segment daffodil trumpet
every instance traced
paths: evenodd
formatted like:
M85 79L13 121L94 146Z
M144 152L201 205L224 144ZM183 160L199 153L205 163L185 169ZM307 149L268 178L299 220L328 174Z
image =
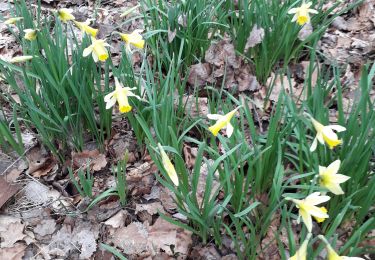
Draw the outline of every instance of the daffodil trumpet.
M123 41L124 41L126 46L126 50L130 53L132 52L131 47L132 46L139 49L143 49L145 44L145 41L140 33L143 31L141 30L134 30L133 32L129 34L125 33L121 33L117 32L115 33L118 33Z
M92 44L88 47L84 49L83 53L83 57L86 57L91 54L95 62L102 61L104 61L108 59L109 55L107 50L106 47L110 47L111 46L104 41L106 40L102 40L96 39L93 37L92 38Z
M73 14L72 15L72 11L66 8L61 8L63 9L59 9L57 12L59 18L62 22L66 23L71 20L75 20L75 18Z

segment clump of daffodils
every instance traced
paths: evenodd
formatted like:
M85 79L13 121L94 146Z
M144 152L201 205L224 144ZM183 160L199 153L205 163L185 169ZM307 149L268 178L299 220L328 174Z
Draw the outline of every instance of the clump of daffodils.
M217 136L219 132L220 131L224 128L226 128L226 133L229 138L232 134L234 130L234 129L230 121L240 107L237 107L237 108L224 115L216 114L207 114L207 117L212 120L217 120L217 122L213 125L209 127L209 131L215 136Z
M303 2L301 6L297 8L293 8L288 11L288 14L294 14L293 19L292 17L292 22L296 22L295 21L300 25L302 26L303 25L310 22L310 13L314 14L319 13L315 10L310 8L312 4L312 2L308 2L308 3Z
M353 257L343 256L339 256L332 247L324 236L320 235L317 237L322 240L326 245L326 247L328 254L328 260L364 260L363 258L359 257Z
M299 207L299 216L303 218L302 219L308 231L311 232L312 230L312 216L323 219L328 218L329 216L323 209L316 206L322 203L326 202L331 199L330 198L329 196L323 196L318 192L314 192L306 197L306 198L301 200L297 199L285 198L288 200L292 200L296 205L298 209Z
M131 91L135 89L135 88L124 87L118 80L119 79L115 78L115 90L104 97L104 101L106 102L106 109L109 109L114 106L116 102L118 103L119 107L119 111L122 113L126 113L131 111L133 107L129 104L128 97L132 96L137 98L142 101L141 97L140 97L136 95Z
M340 167L341 161L337 160L333 162L327 167L319 166L319 170L320 184L323 187L327 189L331 192L336 195L340 195L345 193L344 192L340 186L340 184L347 181L351 177L340 174L337 173Z
M161 156L162 160L162 164L172 182L177 186L179 185L179 182L177 174L174 166L165 152L163 148L159 142L158 146Z
M25 35L24 37L26 40L33 41L37 38L37 30L33 29L25 29L24 31Z
M304 241L301 245L300 247L293 256L288 259L290 260L306 260L307 258L307 248L309 241L311 237L311 233L308 233L305 240Z
M131 52L131 46L133 46L139 49L143 49L144 47L145 42L141 34L142 30L134 30L131 34L127 34L119 33L120 36L123 41L125 42L127 51L130 52Z
M309 115L308 115L317 133L312 144L310 148L311 153L312 152L316 150L318 141L322 144L324 145L326 143L330 149L332 149L336 146L340 145L342 142L342 140L338 138L337 134L333 131L340 132L344 131L347 129L345 127L338 125L329 125L325 126L313 118Z
M73 15L71 10L64 8L60 9L57 12L59 18L62 22L66 23L71 20L75 20L75 19L74 15Z
M94 39L96 38L92 37L92 44L88 47L84 49L83 53L83 57L86 57L91 54L95 62L107 60L109 56L108 51L106 48L111 46L104 41L106 40Z

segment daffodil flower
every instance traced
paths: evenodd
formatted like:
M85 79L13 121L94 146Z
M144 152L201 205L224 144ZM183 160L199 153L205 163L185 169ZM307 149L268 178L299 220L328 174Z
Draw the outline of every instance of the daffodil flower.
M288 11L288 14L294 14L294 18L293 16L292 21L293 22L297 21L298 24L302 26L303 25L306 23L310 22L310 17L309 13L315 14L319 13L315 10L310 8L312 4L312 2L305 3L304 0L301 6L297 8L293 8Z
M145 42L143 39L141 34L139 33L143 31L141 30L134 30L131 34L127 34L119 33L122 39L126 44L126 47L127 51L131 52L131 50L130 45L131 45L139 49L143 49L144 47Z
M233 117L236 112L240 107L237 107L237 108L228 113L224 115L216 114L207 114L207 117L212 120L217 120L217 122L213 125L209 127L209 131L215 136L217 136L218 132L225 127L226 127L226 133L229 138L232 134L234 130L234 129L231 123L230 122L231 118Z
M124 86L119 82L117 78L115 78L115 90L104 97L104 101L106 102L106 109L109 109L115 105L116 101L118 102L119 107L119 111L122 113L126 113L131 111L132 107L129 103L128 101L128 97L130 96L138 98L139 100L143 100L138 96L131 92L135 89L137 88L122 87Z
M162 160L162 164L168 175L170 179L171 179L175 186L178 186L179 184L179 180L174 166L171 162L160 143L158 143L158 147L161 155Z
M318 142L324 145L326 142L330 149L332 149L336 146L341 144L342 140L338 138L337 134L332 130L334 130L337 132L341 132L346 130L346 128L342 126L338 125L329 125L325 126L320 123L310 116L310 118L314 127L317 132L316 136L310 148L311 152L315 151L317 147L317 142Z
M339 256L331 246L325 237L321 235L319 235L318 238L322 240L326 245L326 246L328 253L328 260L364 260L364 258L358 257L357 257Z
M15 23L24 19L23 17L12 17L14 18L10 18L4 21L4 25L5 24L11 25L9 24L15 24Z
M337 160L333 162L327 167L319 166L319 170L320 184L321 186L326 188L333 193L333 194L338 195L344 194L344 192L340 186L340 184L346 182L350 177L345 175L339 174L337 174L338 170L339 170L341 161Z
M292 200L296 205L298 209L299 207L299 214L307 228L307 229L310 233L312 230L312 216L320 218L327 218L329 217L325 211L315 205L317 205L323 203L331 199L330 198L329 196L321 196L319 192L314 192L306 197L306 198L302 200L297 199L285 198L288 200Z
M30 41L34 41L36 39L37 35L37 30L33 29L25 29L24 31L25 35L24 38Z
M31 60L34 57L32 56L27 55L25 56L18 56L14 57L8 61L11 63L19 63Z
M71 10L64 8L62 8L57 11L59 18L62 22L66 23L71 20L75 20L75 19L74 15L73 15Z
M86 57L92 53L92 56L95 62L100 61L105 61L109 56L107 49L104 47L108 47L111 46L104 41L106 40L98 40L92 37L92 44L88 47L84 49L83 53L83 57Z
M288 259L290 260L306 260L307 258L307 246L309 241L311 237L311 233L307 233L309 234L306 237L306 238L297 251L293 256Z
M92 37L96 37L97 33L98 33L98 29L93 28L89 26L89 22L83 22L73 21L76 26L83 32L92 36Z
M321 218L314 216L313 217L316 221L316 222L320 223L324 222L326 218ZM328 211L325 207L320 207L321 211L325 213L329 212Z

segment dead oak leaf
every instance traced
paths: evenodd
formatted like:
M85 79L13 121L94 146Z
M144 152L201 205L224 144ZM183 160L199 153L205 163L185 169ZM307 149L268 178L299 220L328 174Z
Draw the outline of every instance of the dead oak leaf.
M0 216L0 237L2 238L2 242L0 244L0 248L4 248L13 247L16 242L19 241L23 240L27 237L24 233L25 224L21 223L21 219L10 216L8 216L2 215L4 216Z
M25 253L26 245L20 242L16 242L12 247L0 247L0 259L7 259L18 260L22 260Z
M98 171L102 169L107 165L107 161L105 155L101 154L97 149L93 150L85 150L79 153L72 152L72 158L74 166L77 168L90 166L90 168L94 171Z
M255 24L252 29L246 43L245 48L245 52L247 52L249 48L252 48L261 43L263 40L265 33L264 29L256 24Z

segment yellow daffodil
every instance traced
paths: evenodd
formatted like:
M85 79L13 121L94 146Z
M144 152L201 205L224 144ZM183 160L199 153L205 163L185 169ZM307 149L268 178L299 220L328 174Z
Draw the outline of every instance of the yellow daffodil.
M107 49L104 47L108 47L111 46L104 41L106 40L98 40L92 37L92 44L88 47L84 49L83 53L83 57L86 57L92 53L92 56L95 62L100 61L105 61L109 56Z
M317 221L315 222L321 223L325 221L325 218L321 218L314 216L312 217ZM325 207L320 207L321 211L325 213L329 212L328 211Z
M321 196L319 192L314 192L302 200L287 198L285 199L290 200L292 200L296 205L298 209L299 207L299 214L307 228L307 229L310 233L312 230L312 216L320 218L327 218L329 217L325 211L315 205L317 205L323 203L329 200L331 198L328 196Z
M171 162L164 150L160 143L159 142L158 146L161 156L162 160L162 164L172 182L177 186L179 185L179 182L177 174L174 166Z
M109 108L113 107L117 100L119 107L119 111L122 113L126 113L131 111L132 107L129 103L128 101L128 97L130 96L138 98L139 100L143 100L141 98L133 93L132 92L135 88L124 87L118 80L119 79L115 78L115 90L104 97L104 101L106 102L106 109L111 109Z
M14 18L10 18L5 21L4 20L4 24L8 24L8 25L12 24L16 24L15 23L24 19L23 17L12 17Z
M8 61L11 63L19 63L31 60L34 57L32 56L27 55L25 56L18 56L14 57Z
M344 194L344 192L340 186L340 184L347 181L350 177L345 175L339 174L337 174L338 170L339 170L341 161L337 160L333 162L327 167L319 166L319 170L320 184L321 186L326 188L333 193L333 194L338 195Z
M309 116L315 129L317 132L316 136L310 148L311 152L315 151L317 147L317 142L318 142L324 145L326 142L330 149L332 149L336 146L341 144L342 140L338 138L337 134L332 130L334 130L337 132L341 132L346 130L346 128L342 126L338 125L329 125L325 126L320 123L310 116Z
M37 35L37 30L33 29L25 29L24 31L25 35L24 38L30 41L34 41L36 39Z
M75 20L75 18L73 14L72 16L72 11L68 9L64 8L57 10L57 12L59 17L61 21L65 23L71 20Z
M140 32L142 32L142 30L134 30L131 34L127 34L119 33L123 41L125 41L127 50L130 52L131 52L131 50L130 45L131 45L137 48L142 49L144 48L145 41L144 41Z
M339 256L331 246L325 237L321 235L317 236L326 244L326 246L328 253L328 260L364 260L363 258L359 257L353 257L343 256Z
M207 117L212 120L217 120L217 121L214 125L209 127L209 131L215 136L217 136L218 132L225 127L226 127L226 133L229 138L232 134L234 130L234 129L230 122L231 119L239 108L238 106L237 108L228 113L224 115L214 114L207 114Z
M98 33L98 29L93 28L89 26L89 22L81 22L73 21L76 26L83 32L92 36L92 37L96 37L97 33Z
M313 13L314 14L319 13L315 10L310 8L312 4L312 2L308 2L308 3L303 2L301 6L297 8L293 8L288 11L288 14L294 14L294 18L293 16L292 21L293 22L297 21L298 24L302 26L303 25L306 23L310 22L310 17L309 13Z
M306 238L297 251L293 256L288 259L290 260L306 260L307 258L307 246L309 241L311 237L311 233L308 233L307 237Z

